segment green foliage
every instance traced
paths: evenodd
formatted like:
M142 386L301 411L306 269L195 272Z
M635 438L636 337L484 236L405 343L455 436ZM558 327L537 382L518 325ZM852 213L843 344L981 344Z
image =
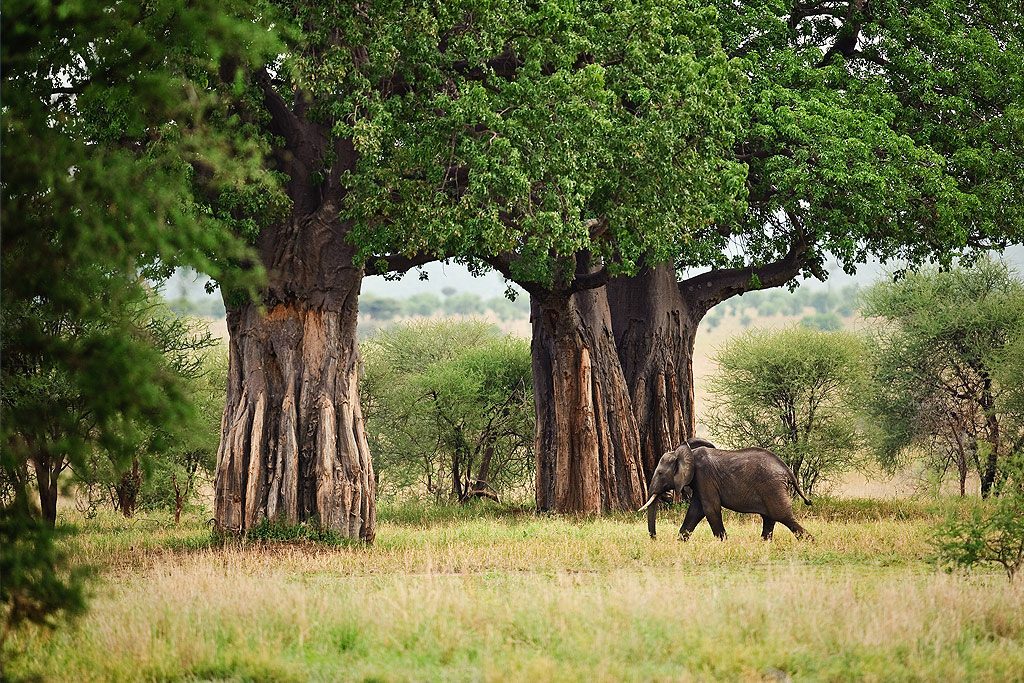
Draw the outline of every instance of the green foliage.
M708 424L716 438L735 447L759 446L774 451L793 469L807 493L857 464L863 444L857 417L859 397L866 374L863 342L851 333L825 332L802 327L791 327L780 331L751 331L732 339L721 348L715 358L719 368L710 385L713 396Z
M1019 412L1021 363L1020 340L1024 334L1024 282L1002 262L983 259L973 265L948 271L924 270L894 282L881 282L863 294L863 315L877 318L873 346L875 386L869 406L879 433L874 440L881 462L895 468L923 450L932 469L942 472L954 465L962 480L970 468L980 473L983 493L987 494L1002 481L1001 464L1014 451L1019 452L1024 434Z
M481 322L438 321L402 324L381 332L363 345L365 372L361 387L368 434L382 498L399 493L465 500L477 495L519 495L533 484L533 413L529 346L525 340L500 336L493 327Z
M1024 493L1016 491L1001 496L986 509L976 509L968 516L952 516L937 531L934 541L939 563L950 569L955 568L971 569L981 565L994 564L1002 567L1011 582L1024 564Z
M81 603L48 534L39 533L28 518L29 468L42 473L48 491L54 494L61 470L82 467L94 449L103 449L119 471L129 464L145 431L156 426L170 434L189 420L187 396L174 368L154 344L154 329L136 317L148 298L143 277L157 279L181 264L226 279L229 266L251 259L251 253L196 196L197 189L213 192L247 185L269 187L274 181L261 170L262 147L236 135L239 128L219 119L221 102L206 85L219 79L220 63L229 56L240 64L276 51L276 40L254 22L245 3L167 0L142 3L44 3L15 0L4 5L0 59L4 79L0 160L3 170L0 221L3 225L0 337L4 340L0 378L3 412L0 433L5 528L30 535L9 545L13 566L35 567L27 581L50 597L39 603L41 612ZM234 284L243 289L256 281L252 274L235 277Z
M1015 241L1024 233L1024 129L1020 104L1024 99L1024 54L1019 5L998 0L981 0L967 9L953 2L884 0L790 3L767 0L718 0L719 25L727 52L741 60L751 82L743 103L738 154L748 165L749 211L721 242L744 233L748 260L783 254L794 233L810 235L813 244L807 269L813 273L823 254L832 253L849 272L870 254L886 259L901 258L913 264L934 259L948 265L958 251Z
M215 348L217 344L203 321L175 316L160 302L150 299L133 309L136 325L147 332L149 342L161 355L159 361L181 387L182 415L179 421L165 424L134 421L122 423L125 452L112 452L101 445L91 450L85 463L73 464L75 481L87 509L91 511L109 500L126 516L131 517L139 505L150 508L165 506L172 509L185 504L193 492L196 476L212 470L220 435L220 418L223 412L227 358L224 349ZM83 424L87 429L90 421L84 418Z
M196 412L188 430L176 437L165 452L146 459L147 468L139 494L139 506L144 509L174 509L176 516L189 509L199 484L212 477L215 467L225 403L228 359L226 346L219 345L196 352L202 364L192 376L186 377L190 401Z
M361 159L349 179L344 213L358 224L354 240L364 258L396 251L460 256L477 268L484 266L471 258L511 253L508 271L518 280L563 286L576 270L576 254L586 252L618 272L634 270L641 255L667 261L690 239L694 229L735 211L742 189L742 166L726 159L723 152L731 145L740 74L720 49L714 12L690 0L613 4L584 1L565 4L446 2L411 8L401 5L305 8L297 12L308 48L289 62L297 82L308 83L315 102L343 134L351 135ZM343 46L329 40L339 32L346 37Z
M834 313L818 313L801 318L800 325L812 329L823 331L837 331L843 329L843 323L841 318Z

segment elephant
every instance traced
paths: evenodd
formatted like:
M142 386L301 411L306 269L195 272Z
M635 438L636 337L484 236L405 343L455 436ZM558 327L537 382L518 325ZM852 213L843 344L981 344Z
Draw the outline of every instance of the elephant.
M693 447L694 439L661 457L649 487L650 498L639 511L647 510L648 528L651 539L656 538L657 497L674 489L678 500L684 487L690 486L693 494L679 533L679 539L685 541L705 516L716 537L724 541L727 535L722 520L722 507L738 512L760 514L763 520L762 539L771 540L776 522L780 522L789 528L797 538L811 538L810 534L794 519L789 489L791 485L808 506L812 503L803 492L793 472L777 455L765 449L755 448L727 450L704 446Z

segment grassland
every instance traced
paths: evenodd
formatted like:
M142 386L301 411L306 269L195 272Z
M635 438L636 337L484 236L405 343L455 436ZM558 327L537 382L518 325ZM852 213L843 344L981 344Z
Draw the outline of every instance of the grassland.
M1024 680L1024 583L1011 584L995 570L965 575L944 575L931 563L930 532L957 501L825 501L800 512L817 541L800 544L782 528L770 544L759 540L759 520L746 516L727 517L730 540L718 543L704 524L686 545L672 539L681 511L662 515L661 538L650 541L641 518L629 515L591 519L539 517L522 510L488 507L466 509L405 507L382 510L377 542L371 547L315 544L303 541L216 545L201 517L188 518L176 527L163 518L126 522L111 516L79 521L75 555L99 569L90 612L74 625L49 634L28 629L8 639L8 674L55 680L482 680L505 681L736 680Z

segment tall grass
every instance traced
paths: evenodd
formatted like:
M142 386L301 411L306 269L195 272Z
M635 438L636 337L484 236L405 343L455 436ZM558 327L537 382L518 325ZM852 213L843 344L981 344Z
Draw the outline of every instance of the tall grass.
M800 514L817 541L800 544L782 528L770 544L759 541L760 519L736 515L727 518L728 542L715 541L705 524L685 545L669 538L649 541L642 518L630 515L585 519L538 517L520 509L383 509L375 546L322 546L303 540L216 545L200 518L176 528L156 520L133 526L108 517L82 527L77 553L104 568L91 612L77 624L51 635L27 630L12 636L10 675L39 675L48 680L708 680L757 680L790 677L799 680L1020 680L1024 674L1024 583L1011 584L994 571L964 576L938 573L930 562L930 530L952 503L910 502L901 514L869 513L872 504L820 501ZM681 510L661 515L667 531L680 521Z

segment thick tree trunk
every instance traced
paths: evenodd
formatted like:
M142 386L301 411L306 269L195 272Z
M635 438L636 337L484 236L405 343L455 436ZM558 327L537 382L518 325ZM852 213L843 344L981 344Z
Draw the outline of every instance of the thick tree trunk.
M639 431L641 456L646 478L648 482L662 454L674 449L685 440L694 436L695 422L693 388L693 349L700 318L693 315L677 284L674 269L668 265L644 269L635 277L614 278L607 287L618 356L631 395L633 409Z
M616 352L605 288L596 288L571 295L549 294L531 299L533 331L532 352L536 411L537 505L540 510L581 513L637 509L646 499L646 487L639 455L638 432L630 404L629 395Z
M309 521L351 538L373 541L375 526L375 483L358 394L358 354L355 336L355 311L332 311L295 304L275 306L264 314L252 303L229 313L230 349L228 390L216 482L216 521L222 529L243 533L264 519L291 524Z
M345 227L332 218L337 211L329 206L310 218L265 234L261 251L270 277L263 308L251 303L228 309L229 375L215 487L215 521L220 530L242 534L264 519L289 524L309 522L347 537L371 542L375 534L375 479L361 411L358 389L357 302L363 273L353 265L351 248L346 246Z

